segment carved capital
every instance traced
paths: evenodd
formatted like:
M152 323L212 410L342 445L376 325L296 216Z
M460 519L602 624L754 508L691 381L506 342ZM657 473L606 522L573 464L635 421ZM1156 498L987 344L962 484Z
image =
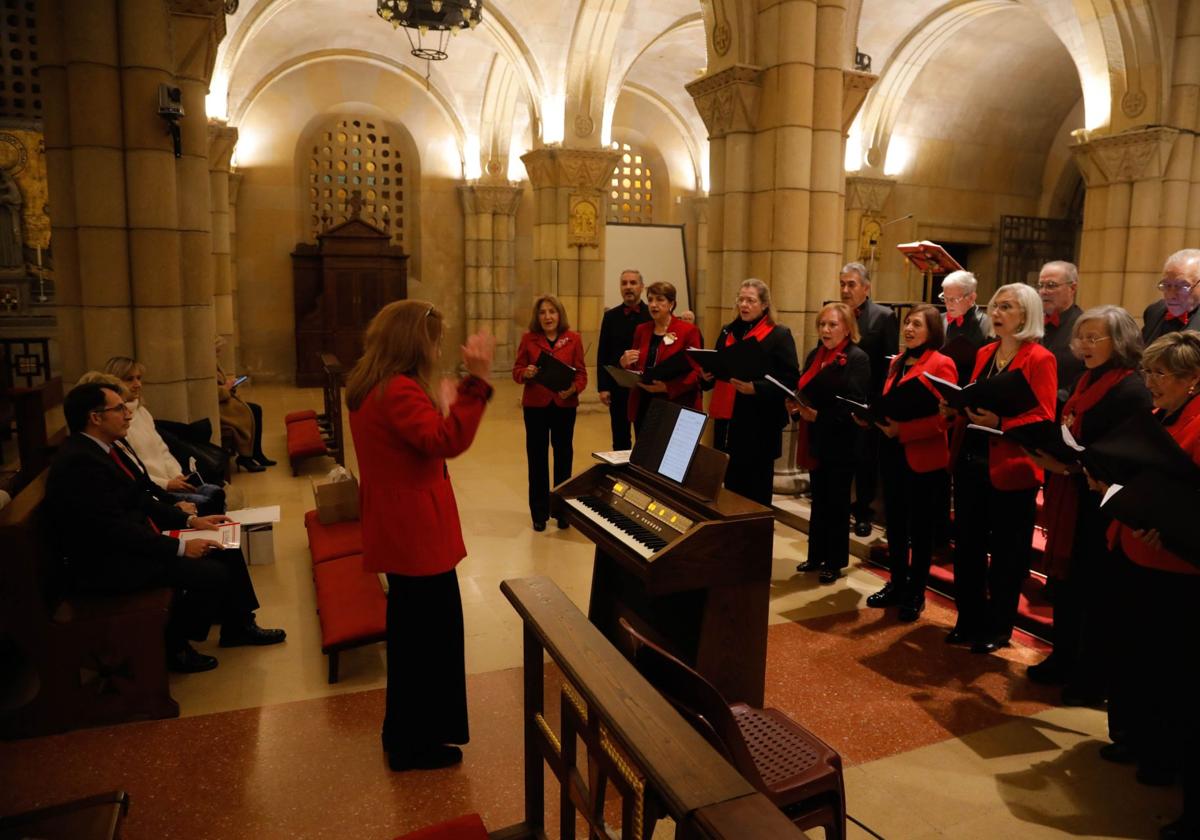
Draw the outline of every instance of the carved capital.
M534 188L555 187L565 187L577 190L603 190L608 187L612 172L620 157L618 153L610 150L586 150L551 147L530 151L521 157Z
M710 139L720 138L732 132L753 132L756 123L761 85L761 69L750 65L735 65L719 72L702 77L686 85L686 89L693 98L698 111L708 130Z
M887 201L895 184L893 180L879 179L849 175L846 179L846 209L859 209L876 214L881 213L883 207Z
M216 171L230 171L232 153L238 138L238 132L237 128L216 120L210 120L208 124L208 151L209 169Z
M1071 149L1088 187L1160 178L1164 175L1172 148L1179 134L1177 129L1162 126L1129 131L1109 136L1089 137L1085 135Z
M226 33L225 13L223 0L169 0L174 57L174 73L179 77L201 81L206 85L210 83L219 45Z
M518 186L511 186L469 184L458 187L465 214L481 214L514 215L518 207L523 189Z
M871 89L879 79L878 75L852 70L844 70L843 75L843 91L842 130L844 135L849 133L850 128Z

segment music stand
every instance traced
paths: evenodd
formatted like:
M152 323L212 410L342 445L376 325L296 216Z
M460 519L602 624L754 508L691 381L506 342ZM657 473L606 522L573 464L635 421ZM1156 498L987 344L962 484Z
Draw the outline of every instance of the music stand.
M942 246L928 240L901 244L896 246L910 264L923 274L923 287L922 300L932 303L932 279L934 275L942 275L964 269Z

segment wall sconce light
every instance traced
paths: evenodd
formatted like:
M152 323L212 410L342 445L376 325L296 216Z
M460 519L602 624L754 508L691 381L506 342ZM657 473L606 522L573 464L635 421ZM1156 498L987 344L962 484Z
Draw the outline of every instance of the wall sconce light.
M172 136L174 155L177 158L181 157L182 150L181 143L181 133L178 121L186 114L182 102L182 93L180 88L161 83L158 88L158 115L166 121L168 133Z

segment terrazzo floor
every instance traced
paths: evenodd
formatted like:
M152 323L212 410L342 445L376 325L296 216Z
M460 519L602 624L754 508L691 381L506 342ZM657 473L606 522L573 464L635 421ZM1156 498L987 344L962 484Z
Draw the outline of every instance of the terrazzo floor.
M235 476L235 491L247 505L281 504L284 519L276 529L275 564L251 568L261 602L260 623L288 628L288 642L268 649L216 649L215 639L199 647L222 660L216 672L172 677L172 691L183 712L179 720L130 724L0 745L0 815L119 787L132 795L125 838L386 838L463 812L478 811L492 829L520 819L520 621L498 589L501 579L547 574L583 609L589 589L592 545L573 530L534 533L528 525L519 387L502 381L473 448L451 465L470 555L459 568L467 630L468 686L473 737L462 766L436 772L393 774L387 768L378 741L384 667L381 645L343 654L339 684L327 685L301 516L312 505L309 481L332 465L314 461L307 474L294 479L284 464L260 474ZM881 580L853 562L848 574L830 587L793 571L805 553L805 535L777 524L768 641L766 700L820 735L844 755L848 811L885 838L1153 838L1158 826L1178 816L1179 791L1138 786L1130 769L1107 764L1095 757L1106 730L1101 710L1054 707L1054 694L1025 681L1022 670L1042 654L1021 644L985 658L941 643L954 615L946 604L933 600L918 623L902 625L889 613L862 608ZM319 392L259 385L246 394L266 408L268 453L283 454L282 416L287 411L319 404ZM595 405L581 409L575 437L575 471L588 467L592 450L609 448L607 416ZM850 838L870 836L852 824Z

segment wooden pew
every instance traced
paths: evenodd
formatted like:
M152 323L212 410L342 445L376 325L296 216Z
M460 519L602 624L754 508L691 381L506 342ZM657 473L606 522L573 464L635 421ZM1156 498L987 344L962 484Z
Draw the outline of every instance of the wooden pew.
M678 838L725 838L743 840L783 840L807 836L755 789L647 683L626 659L548 578L535 577L504 581L500 587L524 621L524 767L525 819L519 824L490 833L493 840L513 840L545 837L544 767L549 766L560 786L561 837L575 837L577 816L585 819L591 836L618 836L625 840L648 840L658 819L666 815L675 820ZM545 717L543 658L547 652L563 676L560 699L561 729L556 734ZM606 821L605 794L610 781L621 798L620 832ZM579 770L578 742L587 746L587 777Z

